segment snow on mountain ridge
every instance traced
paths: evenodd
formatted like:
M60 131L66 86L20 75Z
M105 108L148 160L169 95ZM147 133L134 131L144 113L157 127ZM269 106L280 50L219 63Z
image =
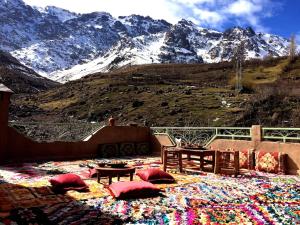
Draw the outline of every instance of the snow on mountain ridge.
M64 22L71 19L75 18L79 16L79 14L71 12L67 10L63 9L53 6L46 6L45 8L39 7L33 7L35 8L42 13L54 16L58 18L61 22Z
M52 79L62 83L69 81L78 79L86 75L98 72L107 72L116 67L114 63L120 59L122 55L122 62L118 63L118 67L142 64L159 63L158 53L160 53L160 49L163 44L165 34L161 33L160 34L148 36L140 36L133 39L128 43L124 44L124 42L120 41L111 49L109 54L99 57L91 61L81 65L77 65L71 68L66 70L56 71L51 74ZM133 44L137 47L131 50L130 47ZM147 45L142 44L146 40Z
M124 65L151 63L200 63L205 62L210 63L230 60L235 49L244 40L247 54L247 58L261 58L267 55L282 56L288 54L288 40L278 36L270 34L257 33L250 27L246 28L234 27L221 32L200 27L184 19L173 25L163 20L155 20L151 18L138 15L122 16L115 18L106 12L96 12L84 14L77 14L55 7L47 7L43 9L39 9L25 5L22 0L10 0L8 4L0 4L0 30L0 49L7 50L26 65L51 79L58 80L64 82L79 78L93 72L107 71Z

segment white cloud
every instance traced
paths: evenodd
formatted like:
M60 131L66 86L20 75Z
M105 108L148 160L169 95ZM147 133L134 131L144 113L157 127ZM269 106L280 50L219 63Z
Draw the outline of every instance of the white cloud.
M197 17L198 16L202 23L209 24L212 26L215 26L223 20L223 19L222 15L216 12L203 9L199 9L197 8L193 10Z
M298 45L300 45L300 31L296 36L296 40Z
M211 4L215 3L216 0L171 0L171 2L179 3L181 4L193 6L197 4L209 3Z
M298 32L295 36L296 40L297 48L298 53L300 54L300 32Z
M247 15L252 15L253 13L260 12L262 9L262 5L256 4L253 2L249 0L238 0L229 5L227 9L226 10L229 14L238 15L236 16Z
M24 0L26 3L43 7L49 5L53 5L70 10L71 11L82 13L86 13L94 11L103 11L108 12L115 17L136 14L147 16L157 19L164 19L171 23L175 23L183 18L188 19L201 26L207 26L212 28L221 29L229 22L241 25L250 25L259 30L266 30L262 25L261 20L264 17L272 15L272 5L276 5L276 1L266 0L150 0L95 0L86 0L82 1L78 0Z
M103 11L108 12L115 17L120 16L124 16L134 14L149 16L156 19L164 19L172 23L175 23L180 19L173 13L179 10L176 4L172 4L167 0L153 0L149 1L137 0L100 0L85 0L83 1L77 0L23 0L28 4L34 5L42 7L53 5L62 8L67 9L71 11L81 13L85 13L97 11Z
M243 24L247 23L248 24L254 27L256 30L266 32L268 31L268 28L264 27L261 23L261 19L265 17L269 17L272 16L272 11L274 6L275 8L276 3L273 4L272 8L270 0L235 0L228 4L224 9L224 14L226 14L230 17L234 17Z

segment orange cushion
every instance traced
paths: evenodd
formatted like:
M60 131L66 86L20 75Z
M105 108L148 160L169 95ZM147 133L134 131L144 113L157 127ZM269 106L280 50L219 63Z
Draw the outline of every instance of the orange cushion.
M284 174L285 172L285 160L286 154L281 152L270 152L259 151L255 152L255 168L257 171L270 172L268 173Z

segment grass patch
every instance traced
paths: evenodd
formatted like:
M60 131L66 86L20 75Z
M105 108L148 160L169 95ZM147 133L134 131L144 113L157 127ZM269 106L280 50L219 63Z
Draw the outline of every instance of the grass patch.
M53 101L48 102L40 104L39 107L45 110L60 110L68 107L72 105L77 103L78 100L75 98L70 98L68 99L64 99Z

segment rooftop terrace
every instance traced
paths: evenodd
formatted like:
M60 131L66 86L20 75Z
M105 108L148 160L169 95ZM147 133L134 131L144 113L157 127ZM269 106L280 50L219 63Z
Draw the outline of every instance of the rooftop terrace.
M253 172L236 178L229 176L223 176L205 172L199 173L182 174L172 170L168 171L177 181L173 184L155 184L163 191L162 195L156 197L122 200L117 200L112 197L103 184L97 183L96 178L88 178L89 167L80 165L95 165L93 158L88 160L64 161L52 161L41 163L7 164L0 167L1 182L0 187L1 204L0 209L0 223L9 224L13 221L17 224L27 224L36 222L38 224L299 224L300 181L299 176L287 175L279 175L257 172ZM75 173L82 177L89 187L89 192L69 191L65 194L55 194L52 190L48 180L61 173ZM159 157L140 157L128 158L122 158L138 170L151 167L156 168L161 166ZM125 181L129 179L122 176L121 181ZM134 180L140 180L139 176L134 176Z
M95 130L91 128L91 135L76 141L35 141L25 136L8 125L8 111L10 92L5 90L1 91L0 110L0 223L7 224L300 224L300 180L299 176L300 156L299 129L264 128L257 126L243 128L231 127L183 127L179 128L173 127L107 126ZM197 170L185 170L181 173L177 167L171 167L167 170L175 179L175 183L163 184L154 184L163 192L155 197L120 200L113 198L107 188L107 180L99 184L94 176L93 168L97 167L99 160L120 160L125 161L137 171L150 168L163 168L159 155L165 150L164 146L173 145L176 137L186 144L197 144L216 151L232 148L240 152L251 149L258 152L287 154L286 165L286 175L280 174L268 173L250 168L236 177L203 171ZM88 185L89 191L79 192L72 190L65 193L57 193L51 188L50 179L65 173L77 174ZM193 161L185 161L184 168L190 167L195 168L198 164ZM137 154L137 146L149 146L138 150L140 154L134 156L130 148L134 148ZM119 149L116 154L112 152L112 145ZM133 181L141 181L138 176L134 174ZM121 177L121 181L129 180L127 176ZM118 182L115 177L112 182Z

